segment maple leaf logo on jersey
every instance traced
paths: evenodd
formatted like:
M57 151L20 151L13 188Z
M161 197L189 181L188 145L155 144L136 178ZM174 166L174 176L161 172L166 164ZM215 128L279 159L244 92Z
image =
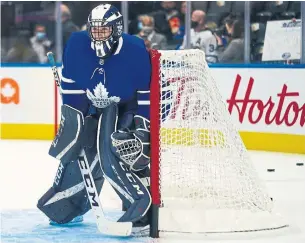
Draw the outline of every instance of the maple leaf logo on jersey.
M94 94L91 93L91 91L87 89L86 92L88 99L90 99L93 105L98 108L104 108L108 106L112 103L117 103L120 101L120 97L114 96L108 97L109 92L107 90L104 85L100 82L93 90Z

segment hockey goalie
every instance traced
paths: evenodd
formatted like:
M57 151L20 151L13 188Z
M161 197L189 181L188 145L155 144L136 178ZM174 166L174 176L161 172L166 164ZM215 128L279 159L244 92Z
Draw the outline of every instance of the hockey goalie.
M49 150L50 155L60 160L59 167L53 185L39 200L37 206L50 220L51 224L69 224L83 220L82 216L94 206L98 205L99 198L95 193L100 194L105 179L110 183L122 201L125 212L118 222L131 222L133 227L147 226L149 222L151 199L149 190L150 134L149 110L138 106L138 91L145 91L149 90L151 72L150 57L143 41L137 37L123 33L123 19L121 13L113 6L109 4L102 4L93 9L88 18L87 31L73 33L64 49L61 83L60 87L63 103L61 110L61 121L59 130ZM87 165L88 175L80 173ZM88 192L89 187L97 189Z

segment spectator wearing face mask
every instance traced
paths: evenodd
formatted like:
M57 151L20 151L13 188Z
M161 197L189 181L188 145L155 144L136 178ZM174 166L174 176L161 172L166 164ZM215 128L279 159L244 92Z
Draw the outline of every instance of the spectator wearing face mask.
M140 31L137 36L141 38L145 41L147 47L152 49L165 50L167 46L167 41L165 36L161 34L155 32L154 27L154 21L153 17L146 15L144 15L139 17L140 22L139 27Z
M217 48L217 40L215 36L211 30L206 26L206 15L204 11L200 10L195 10L192 14L192 16L191 21L192 19L190 35L191 47L193 49L200 49L204 51L205 52L206 60L209 63L213 63L217 62L218 55ZM179 49L185 49L186 47L186 38L184 35L184 39L182 45Z
M51 45L51 41L47 38L46 31L45 27L42 25L36 25L34 33L34 36L30 38L30 42L33 49L37 55L39 60L39 63L45 63L48 61L46 55L49 50L50 52Z

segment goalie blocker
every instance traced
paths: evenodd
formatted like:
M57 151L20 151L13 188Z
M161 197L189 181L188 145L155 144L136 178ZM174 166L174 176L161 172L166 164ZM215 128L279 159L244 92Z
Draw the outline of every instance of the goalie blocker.
M149 141L149 122L136 116L134 119L137 125L133 126L134 122L130 123L128 128L129 132L118 131L117 127L118 121L118 108L116 104L112 104L104 109L99 109L99 119L90 116L84 119L81 112L67 105L62 105L62 112L61 125L57 135L48 153L60 161L53 185L42 197L38 202L37 207L49 217L52 221L62 224L69 222L77 216L85 214L91 208L89 200L94 203L95 199L94 196L88 199L84 184L85 178L83 179L77 161L80 154L86 157L93 177L97 193L100 194L105 177L118 194L127 209L125 213L118 221L121 222L131 222L136 226L142 226L148 224L148 213L151 203L151 199L148 186L149 170L147 166L149 162L149 143L143 141L143 139ZM119 147L112 146L118 143L116 142L124 143L123 135L115 142L111 139L120 133L125 135L129 138L134 132L133 141L128 141L137 144L136 149L124 150L124 156L120 152ZM129 159L127 164L128 151L134 160L133 162ZM148 130L148 134L142 130ZM137 168L136 172L133 168Z

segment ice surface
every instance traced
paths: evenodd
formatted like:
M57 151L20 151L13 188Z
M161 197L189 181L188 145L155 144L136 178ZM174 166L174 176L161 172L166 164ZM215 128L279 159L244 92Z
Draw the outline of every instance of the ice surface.
M143 243L154 242L166 243L177 242L217 242L233 243L242 242L261 243L265 242L276 243L305 243L305 166L295 166L299 162L305 162L305 155L298 155L250 151L250 154L261 177L266 183L270 193L275 203L276 211L281 213L287 220L290 225L288 229L253 233L199 235L171 235L161 239L155 240L148 237L129 237L125 238L104 236L98 232L91 213L85 214L84 223L68 227L56 227L48 225L48 220L36 207L37 201L46 190L51 186L59 163L48 155L49 141L32 141L0 140L1 162L0 178L1 182L0 200L1 212L1 243L13 242L30 243L80 242L84 243L121 242L139 242ZM109 185L105 184L100 197L103 205L106 209L107 217L117 219L121 214L120 210L121 204L116 194L112 190ZM270 168L275 169L275 172L266 172Z

